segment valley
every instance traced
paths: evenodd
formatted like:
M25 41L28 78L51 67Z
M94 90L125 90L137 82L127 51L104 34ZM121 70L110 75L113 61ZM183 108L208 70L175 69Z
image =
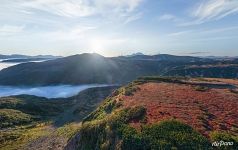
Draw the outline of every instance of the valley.
M0 71L0 144L0 150L29 150L33 149L46 150L72 150L77 149L84 150L103 149L107 150L114 149L122 150L139 149L213 149L212 144L218 140L232 141L234 145L228 148L235 149L238 142L237 100L238 100L237 62L236 58L221 60L186 56L160 55L149 56L143 55L123 56L107 58L97 54L82 54L39 62L29 62L7 68Z
M32 95L40 97L51 98L66 98L71 97L76 95L80 92L87 89L97 87L102 87L115 86L117 85L101 84L87 84L83 85L61 85L43 86L0 86L0 97L12 96L21 95Z
M53 100L41 97L32 96L24 95L13 97L8 97L0 98L0 115L1 121L0 128L0 149L6 150L13 149L26 149L31 147L31 143L41 140L48 139L50 136L55 137L61 136L60 141L63 140L66 142L70 135L74 133L74 129L76 131L80 125L81 120L95 109L102 101L106 97L117 87L99 87L97 88L91 88L79 93L78 95L68 98L61 98ZM42 141L42 144L37 142L40 147L44 148L44 144Z

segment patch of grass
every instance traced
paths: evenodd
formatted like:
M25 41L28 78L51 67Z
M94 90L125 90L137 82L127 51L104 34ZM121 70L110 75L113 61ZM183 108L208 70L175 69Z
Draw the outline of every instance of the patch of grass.
M85 118L83 121L83 122L92 120L97 119L103 119L106 115L111 113L114 109L120 106L121 105L117 104L118 102L112 97L108 97L103 103L102 105L101 105L93 112L86 117Z
M97 119L102 119L112 112L114 110L121 107L122 106L122 102L119 101L121 100L117 100L117 97L120 95L124 95L128 96L133 95L133 93L139 89L136 85L138 84L133 82L125 86L120 88L114 91L111 96L107 97L101 105L93 112L86 117L84 118L83 122L89 121Z
M20 95L22 96L12 97L0 98L0 109L13 109L21 111L24 113L32 115L36 115L45 117L58 115L58 114L63 112L65 107L64 106L68 103L62 100L52 101L45 98L38 97L25 95Z
M121 131L122 135L122 149L128 150L139 149L191 149L189 150L195 149L193 150L200 149L211 149L211 147L209 141L204 137L202 135L195 131L189 126L175 120L169 120L167 121L163 121L158 124L155 124L143 126L142 130L139 132L134 129L134 128L127 125L125 125Z
M29 142L34 140L38 138L39 137L48 135L50 133L49 130L47 130L48 127L47 126L43 126L37 127L38 126L32 127L24 126L26 127L17 128L13 130L9 130L3 131L0 132L0 149L3 150L14 150L23 149L25 145L29 143Z
M115 92L111 95L115 97L116 96L121 95L119 94L129 96L133 95L133 93L137 91L138 89L139 91L139 87L137 85L141 84L135 81L134 81L130 83L125 86L122 87L115 91Z
M150 149L191 149L189 150L195 149L193 150L200 149L211 149L211 146L209 141L203 136L199 133L197 132L191 127L185 124L175 120L166 120L168 121L163 121L158 124L147 125L143 127L142 132L142 136L144 140L147 144Z
M89 110L90 112L90 108L89 108L85 106L84 107L80 107L76 108L73 112L74 115L78 115L83 114L81 115L86 114Z
M132 94L138 90L140 89L137 87L135 82L133 82L124 87L123 92L124 95L129 96L134 95Z
M205 92L209 90L209 88L204 86L196 86L195 89L196 91Z
M6 144L6 146L8 142L17 140L20 136L21 136L22 132L18 130L14 130L16 131L1 131L0 136L0 141L1 145L0 143L0 148L4 145Z
M67 124L62 127L58 128L56 131L57 136L62 136L67 138L68 139L70 138L77 133L78 130L79 132L81 125L82 124L73 123L69 123L71 124Z
M174 77L158 76L144 76L146 77L141 77L136 80L135 82L138 83L154 82L161 82L176 83L183 83L182 79L183 80L187 80L189 78L183 77Z
M29 123L31 123L32 122L34 118L30 115L24 113L20 111L11 109L0 109L0 128L13 127L11 126L23 125Z
M81 137L79 143L79 148L77 149L95 149L96 147L100 149L101 148L107 149L110 147L113 149L115 143L114 138L119 135L117 135L119 131L119 128L124 124L129 123L130 120L139 119L143 119L143 118L145 114L145 108L140 106L141 107L137 107L125 109L119 111L111 114L109 114L101 119L96 119L83 123L82 127L80 130Z
M164 121L158 124L146 125L142 126L141 131L139 131L129 125L130 120L143 120L146 112L145 108L141 106L138 107L123 109L119 111L115 111L103 119L92 120L83 124L79 132L80 134L80 138L77 144L77 148L82 150L93 149L115 149L117 148L125 150L162 149L211 149L211 144L206 138L189 126L175 120Z
M196 79L198 81L210 82L214 81L214 80L210 80L200 77L196 77L198 78L193 78ZM216 81L217 80L215 80L215 81Z
M139 120L137 121L142 120L144 120L146 113L146 108L142 106L137 106L132 109L128 109L126 115L126 119L127 117L128 121L135 120Z
M143 140L142 134L137 132L138 131L134 128L128 125L123 125L120 129L121 134L120 137L122 140L121 149L126 150L132 150L136 149L135 150L143 149L148 146L144 144L146 144Z

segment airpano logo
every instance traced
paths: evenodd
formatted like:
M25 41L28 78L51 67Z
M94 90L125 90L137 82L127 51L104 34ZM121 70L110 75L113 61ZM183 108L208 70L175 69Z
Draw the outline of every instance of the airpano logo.
M212 146L216 147L229 146L233 146L234 143L232 142L218 141L216 141L212 143Z

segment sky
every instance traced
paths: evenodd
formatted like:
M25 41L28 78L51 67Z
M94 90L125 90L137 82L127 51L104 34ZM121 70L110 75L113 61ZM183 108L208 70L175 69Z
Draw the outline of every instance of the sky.
M150 55L162 53L165 54L184 55L203 56L238 56L238 0L1 0L0 9L0 54L22 54L33 55L46 54L66 56L75 54L95 52L105 56L111 56L126 55L138 52Z

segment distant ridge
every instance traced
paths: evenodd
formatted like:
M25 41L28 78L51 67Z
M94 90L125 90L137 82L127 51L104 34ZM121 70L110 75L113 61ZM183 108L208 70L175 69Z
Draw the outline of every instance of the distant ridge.
M60 58L61 56L46 55L38 55L34 56L24 55L16 54L8 55L4 55L0 54L0 59L31 59L36 58L41 59L39 58L43 59L47 59L46 58L50 59L55 58Z
M208 60L208 58L202 58L190 56L178 56L166 54L149 55L145 55L141 53L138 54L136 53L128 56L121 56L121 58L127 58L137 60L148 60L165 61L199 61Z
M44 85L67 84L89 84L93 83L114 84L127 83L141 76L164 76L162 75L171 76L206 77L229 78L238 78L238 60L221 61L217 60L187 56L178 56L163 54L148 56L150 55L137 55L130 57L121 56L117 57L108 58L95 53L85 53L76 55L35 63L34 62L21 64L4 69L0 73L0 85ZM208 73L204 73L205 70Z
M139 56L143 56L144 54L140 52L136 52L138 53L134 53L130 55L126 55L126 57L130 57Z

